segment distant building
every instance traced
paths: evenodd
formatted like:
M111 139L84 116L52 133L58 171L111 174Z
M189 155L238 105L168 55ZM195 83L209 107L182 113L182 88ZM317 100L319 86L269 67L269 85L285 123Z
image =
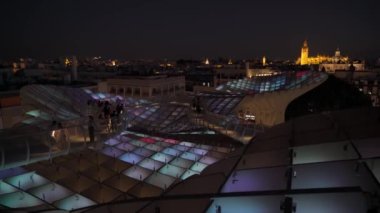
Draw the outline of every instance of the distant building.
M263 56L262 61L262 65L264 66L268 65L266 63L266 58L267 57Z
M319 70L322 71L329 73L335 73L335 72L340 70L344 70L349 71L347 70L358 71L363 71L365 70L365 66L364 62L358 61L354 62L348 63L325 63L319 64Z
M206 57L204 64L206 65L210 65L209 59L207 58Z
M217 79L216 76L214 68L213 68L209 66L199 66L201 67L197 67L190 70L185 73L186 86L186 90L189 91L193 91L194 87L197 86L210 87L214 87L216 84Z
M334 56L316 55L318 56L310 57L309 54L309 48L306 40L305 40L301 49L301 57L297 59L297 64L304 65L319 65L318 69L321 71L324 71L328 73L333 73L338 70L351 70L360 71L365 69L365 65L363 61L354 61L350 62L349 58L346 56L342 56L340 51L338 47L336 50Z
M185 73L186 85L186 91L194 91L194 87L207 87L211 89L227 82L231 80L240 79L244 78L246 75L246 70L243 64L233 64L231 59L225 64L208 65L198 66L193 68Z
M301 59L300 57L299 62L301 65L305 65L309 64L308 55L309 50L308 47L306 39L303 44L303 47L301 49Z
M315 65L325 63L348 63L349 61L348 57L342 56L341 57L340 51L341 50L337 49L334 56L332 56L318 55L313 57L309 56L309 48L306 40L305 40L301 49L301 57L297 59L297 64L304 65Z
M266 64L267 66L265 55L262 60L262 66L257 67L257 66L252 68L249 62L246 62L246 76L247 78L251 78L257 76L269 76L273 75L277 73L272 67L267 67Z
M171 96L182 95L185 91L185 77L181 76L170 77L161 75L162 76L146 76L144 77L140 76L132 78L111 78L98 83L98 88L100 92L108 93L125 97L135 97L147 99L167 96Z

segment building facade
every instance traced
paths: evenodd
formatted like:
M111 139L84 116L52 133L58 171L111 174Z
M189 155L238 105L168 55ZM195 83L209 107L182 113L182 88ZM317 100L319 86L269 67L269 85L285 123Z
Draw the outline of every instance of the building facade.
M336 50L334 56L319 55L315 56L309 56L309 49L307 41L305 40L301 49L301 54L300 58L297 59L297 64L304 65L316 65L324 63L343 63L348 64L349 62L349 58L346 56L342 56L340 51L338 47Z
M167 76L150 76L146 77L126 78L125 79L121 78L117 79L113 78L103 81L98 84L99 91L112 94L119 95L123 97L127 97L148 98L166 96L175 96L183 94L185 91L185 78L182 76L169 77Z
M318 56L309 56L309 48L306 40L305 40L301 49L301 54L300 58L297 59L297 64L304 65L319 65L318 70L327 72L328 73L333 73L338 70L350 70L361 71L365 69L365 65L364 61L350 61L348 57L346 56L342 56L340 51L338 47L336 50L334 56L316 55Z

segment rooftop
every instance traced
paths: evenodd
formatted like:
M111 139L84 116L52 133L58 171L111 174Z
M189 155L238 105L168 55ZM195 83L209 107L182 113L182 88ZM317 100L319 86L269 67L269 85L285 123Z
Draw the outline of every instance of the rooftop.
M157 211L166 212L198 212L233 211L237 209L242 212L281 212L290 205L299 212L307 212L311 209L317 212L363 212L377 207L375 202L380 191L378 166L380 133L380 108L364 108L310 115L296 118L272 127L260 129L260 125L241 120L236 114L236 109L248 95L261 93L265 95L278 92L285 99L287 92L319 84L326 78L320 73L305 71L229 82L217 92L203 92L193 95L193 103L163 103L94 92L88 89L72 88L55 86L31 85L21 89L22 103L26 110L24 121L14 128L0 131L1 142L0 203L4 210L46 211L61 210L77 212L103 212L110 209L114 212L132 211L147 212ZM107 105L113 109L122 106L119 117L111 117L109 121L104 111ZM210 135L223 134L222 142L199 139L205 134ZM87 118L93 115L95 130L93 143L89 131L90 122ZM201 137L188 137L196 140L185 139L192 133ZM333 206L329 203L332 198L336 201ZM239 86L239 82L246 82L245 86Z

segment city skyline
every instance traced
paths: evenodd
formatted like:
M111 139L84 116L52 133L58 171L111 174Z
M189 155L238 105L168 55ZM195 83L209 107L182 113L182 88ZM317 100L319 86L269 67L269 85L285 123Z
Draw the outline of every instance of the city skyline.
M251 2L241 1L196 1L178 2L169 0L157 2L145 1L114 1L110 2L94 1L20 1L2 1L0 5L4 12L0 16L0 23L3 27L4 31L0 45L0 58L5 59L21 57L30 57L39 59L59 57L65 55L90 56L100 55L112 58L129 59L159 59L165 58L174 59L187 58L198 59L207 57L212 58L220 57L246 59L265 57L275 60L280 59L295 60L299 57L301 44L307 38L312 54L333 55L336 48L340 48L343 54L356 59L376 58L380 57L380 43L377 39L380 35L380 29L376 26L380 16L375 10L380 6L379 1L369 0L358 3L349 3L341 0L330 2L325 0L307 3L297 0L288 2L266 1Z

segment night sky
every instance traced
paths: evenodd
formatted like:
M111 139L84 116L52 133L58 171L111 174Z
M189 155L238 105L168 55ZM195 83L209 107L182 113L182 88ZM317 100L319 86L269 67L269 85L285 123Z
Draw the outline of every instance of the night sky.
M380 57L380 0L349 1L345 0L328 0L314 1L302 0L194 0L150 0L117 0L0 0L0 23L1 29L0 58L6 59L17 57L52 58L66 55L89 56L100 56L124 59L157 59L161 58L176 59L181 58L198 59L206 57L257 58L265 55L271 59L294 59L298 57L303 40L308 39L311 55L326 54L332 55L338 46L343 54L353 58Z

